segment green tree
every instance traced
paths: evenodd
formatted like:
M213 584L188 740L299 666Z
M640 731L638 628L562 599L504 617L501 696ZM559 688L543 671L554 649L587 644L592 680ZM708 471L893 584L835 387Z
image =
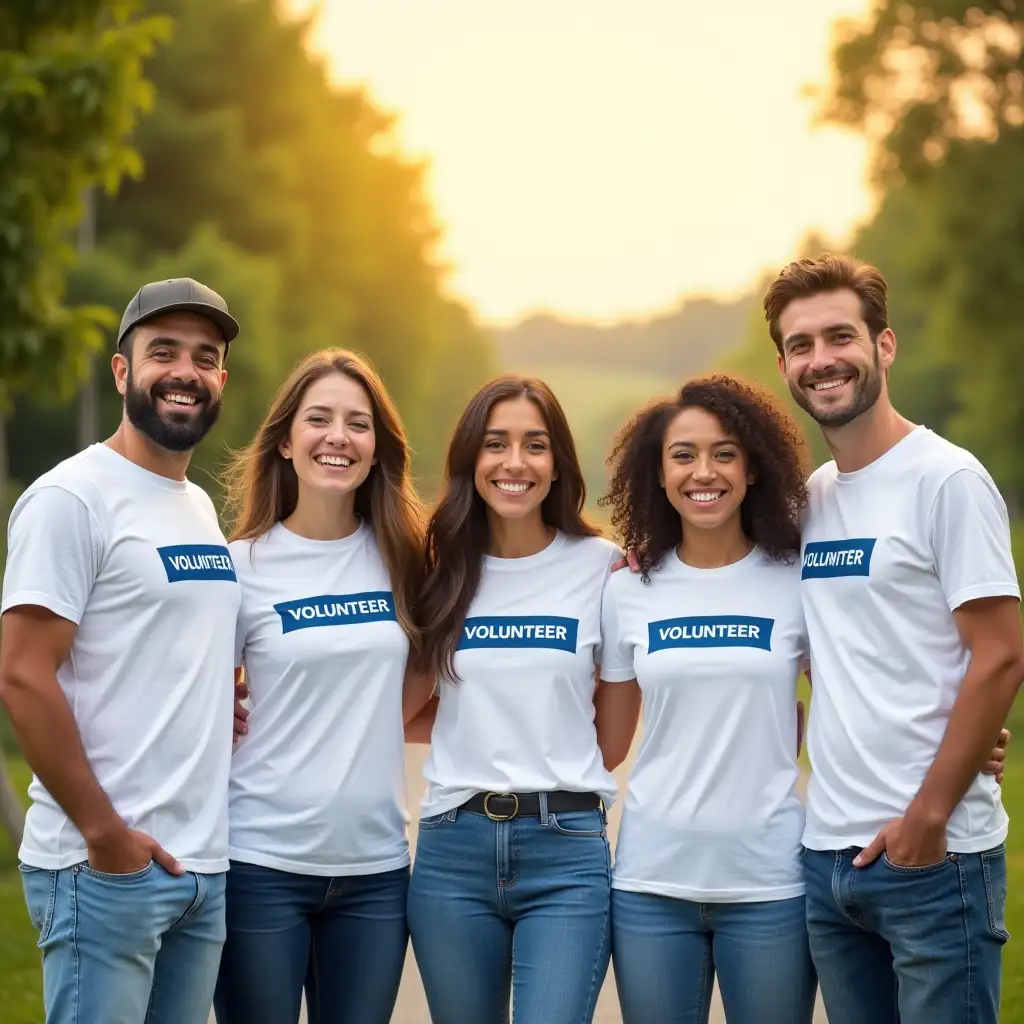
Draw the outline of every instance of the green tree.
M333 86L322 64L309 55L307 20L283 20L273 0L147 0L149 11L173 18L175 46L161 49L145 67L158 96L152 113L143 119L134 138L147 172L97 203L97 258L113 253L129 272L111 292L92 292L85 277L73 282L73 295L82 302L99 296L121 310L154 264L198 277L191 245L209 227L232 251L275 264L275 308L245 311L237 352L267 348L244 391L234 375L225 398L225 417L246 405L236 430L244 437L255 429L267 399L287 369L313 348L343 344L371 357L397 400L416 449L415 467L428 494L436 483L447 435L470 390L495 369L493 347L464 306L447 295L444 269L435 251L439 231L422 191L423 168L402 158L392 136L392 121L361 93ZM53 444L19 451L14 474L27 480L73 449L72 409L43 410L38 402L21 402L15 418L20 432L44 430ZM223 453L215 439L199 457L201 463ZM226 281L214 276L207 281L232 301ZM109 424L110 406L105 405L102 420Z
M138 116L151 100L141 65L168 27L164 19L138 16L138 5L130 0L6 0L0 9L0 504L6 520L8 493L5 425L11 394L22 389L71 391L82 374L89 350L100 342L100 327L109 321L110 312L95 306L71 308L64 304L64 274L73 254L67 237L80 215L84 190L99 184L112 192L125 174L138 172L138 158L127 140ZM22 829L21 807L7 778L0 750L0 821L16 842Z
M859 238L859 252L873 256L894 279L894 309L902 302L911 371L898 386L929 397L921 405L943 424L951 438L982 455L1013 509L1024 503L1024 465L1017 452L1024 433L1024 343L1018 327L1024 320L1024 93L1024 8L1018 0L979 2L880 0L867 24L847 26L834 51L836 82L823 110L826 118L859 129L874 142L876 180L886 193L879 215Z

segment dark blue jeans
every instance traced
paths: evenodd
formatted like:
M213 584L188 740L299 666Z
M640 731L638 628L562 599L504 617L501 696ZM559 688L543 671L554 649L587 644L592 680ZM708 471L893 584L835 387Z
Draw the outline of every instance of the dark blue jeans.
M851 865L860 848L823 852L807 850L804 855L809 939L830 1024L996 1024L999 1013L1002 947L1009 937L1005 927L1006 861L1003 846L980 854L951 854L935 866L899 867L883 856L864 869Z
M515 1024L590 1024L610 956L610 859L603 814L600 810L553 814L494 822L481 813L455 810L421 820L409 896L409 919L412 941L433 1024L507 1024L511 989Z
M214 1001L217 1024L297 1024L304 988L309 1024L388 1024L396 1001L408 944L406 914L409 868L375 874L330 878L296 874L233 861L227 876L227 932Z
M817 985L808 947L804 898L744 903L698 903L666 896L612 889L613 966L624 1024L707 1024L716 973L728 1024L812 1024Z

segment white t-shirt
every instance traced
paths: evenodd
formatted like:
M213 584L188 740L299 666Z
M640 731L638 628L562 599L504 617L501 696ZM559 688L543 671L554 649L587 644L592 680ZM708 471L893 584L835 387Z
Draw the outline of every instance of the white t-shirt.
M370 526L362 522L352 536L335 542L303 539L279 523L257 541L235 541L230 547L242 589L242 606L238 622L236 657L245 666L252 706L248 734L240 738L232 762L230 784L230 856L236 860L294 873L326 876L370 874L396 869L410 863L406 833L404 744L402 693L409 642L396 617L391 583Z
M484 556L480 587L470 606L453 665L460 680L440 682L440 699L424 774L428 787L421 806L423 816L439 814L460 805L478 792L596 792L610 805L618 792L615 781L603 765L594 722L595 667L601 658L601 605L603 586L619 553L614 544L600 537L579 538L559 533L545 549L533 556L511 559Z
M964 602L984 597L1020 594L1011 554L1007 510L988 473L975 457L920 426L880 458L856 473L839 473L834 462L821 467L810 477L810 500L804 533L802 593L811 651L813 694L807 746L812 766L804 843L808 848L829 850L867 845L885 824L903 815L933 763L971 656L960 639L952 612ZM979 774L948 822L947 841L950 852L978 852L1000 844L1007 834L1008 821L994 777Z
M616 852L613 887L701 902L748 902L787 899L804 893L800 855L803 809L798 793L796 686L807 647L800 598L800 566L794 554L791 565L772 561L757 548L737 563L714 569L693 569L670 551L645 585L639 575L622 570L611 577L604 593L602 680L615 683L637 678L643 695L644 733L629 779Z
M21 496L10 517L2 610L26 604L44 607L79 626L68 659L58 670L58 679L72 711L94 775L127 825L151 835L190 871L211 873L227 870L227 792L233 717L233 637L241 593L212 502L203 490L191 482L170 480L139 467L103 444L94 444L40 477ZM62 869L87 859L87 847L78 830L37 778L33 778L20 858L27 864L44 869Z

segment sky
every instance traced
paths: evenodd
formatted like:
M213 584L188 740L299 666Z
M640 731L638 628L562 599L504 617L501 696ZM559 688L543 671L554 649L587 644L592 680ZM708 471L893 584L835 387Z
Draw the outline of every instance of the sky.
M594 322L646 316L673 308L688 294L736 295L791 258L804 236L816 229L840 246L873 209L864 141L853 133L814 125L816 103L804 95L806 85L827 85L832 24L839 18L866 18L871 0L318 0L319 18L312 45L327 58L334 82L365 89L376 105L397 117L395 140L403 154L427 163L425 189L444 235L438 255L450 268L446 287L487 323L509 323L540 311ZM294 10L310 9L311 0L290 0Z

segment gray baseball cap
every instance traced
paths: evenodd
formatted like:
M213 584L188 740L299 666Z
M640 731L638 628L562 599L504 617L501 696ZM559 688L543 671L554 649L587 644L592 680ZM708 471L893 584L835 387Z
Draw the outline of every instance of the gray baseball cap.
M217 326L228 344L236 338L240 330L239 325L229 312L225 300L210 288L191 278L179 278L149 283L142 286L129 303L122 318L116 343L119 350L126 335L135 327L155 316L175 311L191 312L205 317Z

